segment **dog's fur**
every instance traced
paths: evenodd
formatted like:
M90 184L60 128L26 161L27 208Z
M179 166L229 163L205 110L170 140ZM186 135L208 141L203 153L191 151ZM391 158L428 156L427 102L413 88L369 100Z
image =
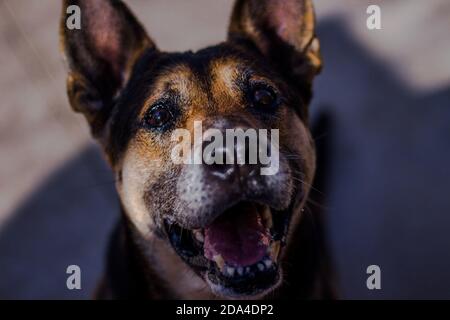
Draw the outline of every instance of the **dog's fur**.
M286 242L279 259L281 278L270 288L254 296L262 298L333 298L330 272L323 239L323 222L316 206L305 206L311 197L316 163L314 145L308 127L308 107L311 97L313 77L322 69L319 44L314 32L315 20L311 0L238 0L233 10L227 42L195 52L166 53L159 50L121 0L65 0L61 28L62 47L69 66L68 95L73 109L84 114L116 177L116 187L121 201L122 217L112 238L108 259L108 270L98 292L97 298L213 298L228 295L226 290L217 289L180 257L171 245L163 223L169 218L186 228L204 228L221 214L225 203L233 202L244 192L247 200L264 201L280 210L289 210L290 218ZM174 143L170 138L170 131L178 127L193 130L193 120L201 120L210 127L278 128L280 132L280 173L272 177L261 177L236 192L236 184L206 178L207 168L201 168L201 180L185 166L177 166L170 161L170 151ZM248 97L254 84L271 88L279 98L275 111L257 110ZM163 128L148 126L149 111L162 106L169 109L174 121ZM65 27L66 9L70 5L79 5L82 13L82 30L69 30ZM199 189L202 197L193 195L192 184Z

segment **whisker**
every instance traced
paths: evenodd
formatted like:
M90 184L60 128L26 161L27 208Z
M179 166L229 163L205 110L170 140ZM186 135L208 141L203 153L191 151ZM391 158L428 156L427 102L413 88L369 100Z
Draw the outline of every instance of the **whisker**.
M328 210L331 208L329 207L319 203L318 202L313 200L310 198L308 198L307 201L309 203L319 208L319 209Z
M299 182L307 186L313 190L319 193L324 196L325 194L321 191L316 188L312 185L308 183L301 179L295 177L291 177L294 178L292 179Z

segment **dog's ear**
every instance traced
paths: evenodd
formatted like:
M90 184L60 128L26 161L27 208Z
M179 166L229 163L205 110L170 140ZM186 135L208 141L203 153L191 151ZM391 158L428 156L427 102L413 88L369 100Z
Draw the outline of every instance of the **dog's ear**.
M73 109L84 114L90 124L93 135L97 137L101 136L106 122L109 116L115 99L126 84L134 65L145 50L157 50L154 44L150 39L140 24L121 0L64 0L60 31L62 49L68 62L69 72L67 83L68 96ZM67 27L67 21L74 8L80 11L81 28L72 30Z
M315 17L313 5L311 0L237 0L234 7L229 28L229 41L249 42L254 46L281 71L283 75L290 78L304 90L305 94L309 94L314 76L320 72L322 64L319 42L315 35Z

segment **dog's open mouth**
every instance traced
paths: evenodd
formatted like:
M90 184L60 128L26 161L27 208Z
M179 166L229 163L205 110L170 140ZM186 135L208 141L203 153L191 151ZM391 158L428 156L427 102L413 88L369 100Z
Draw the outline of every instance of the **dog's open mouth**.
M285 241L287 226L291 215L286 211L277 211L266 205L245 201L235 205L224 212L210 224L203 229L190 230L183 228L177 223L165 221L165 227L171 243L177 253L198 273L205 278L215 293L227 296L248 296L260 294L274 288L280 280L278 261L280 250Z

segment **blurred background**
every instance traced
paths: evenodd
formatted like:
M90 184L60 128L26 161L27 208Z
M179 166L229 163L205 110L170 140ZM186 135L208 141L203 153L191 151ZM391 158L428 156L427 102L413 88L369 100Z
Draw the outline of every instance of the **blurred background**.
M315 0L319 33L326 67L315 83L315 96L311 109L314 120L322 113L329 117L331 126L324 137L329 143L330 175L325 193L328 198L327 231L338 276L341 298L364 299L413 299L450 298L450 0L347 0L343 1ZM97 147L93 144L84 119L70 110L65 93L65 73L58 46L58 24L62 4L54 0L0 0L0 105L0 299L88 299L102 271L105 248L109 233L119 213L112 178ZM233 0L126 0L162 50L182 50L196 49L224 40ZM366 27L366 7L371 4L379 4L382 11L382 30L369 31ZM72 264L80 265L82 272L82 290L69 291L66 287L66 267ZM366 268L373 263L381 267L381 290L368 290Z

